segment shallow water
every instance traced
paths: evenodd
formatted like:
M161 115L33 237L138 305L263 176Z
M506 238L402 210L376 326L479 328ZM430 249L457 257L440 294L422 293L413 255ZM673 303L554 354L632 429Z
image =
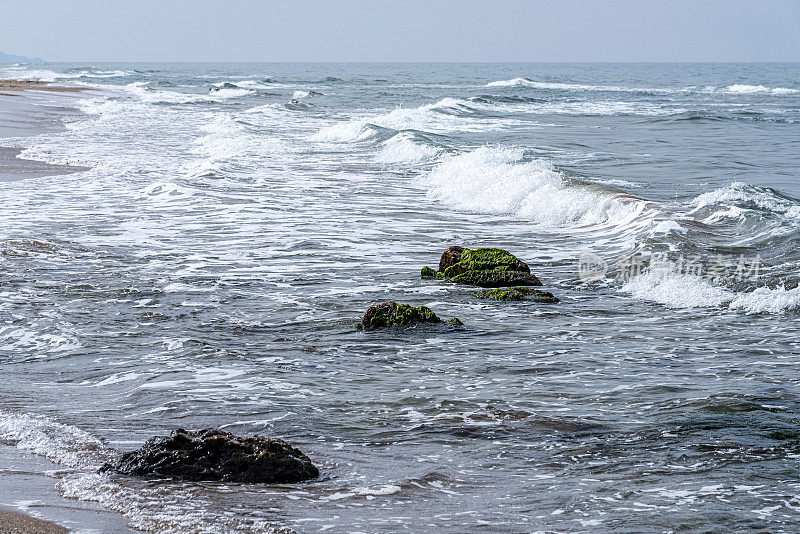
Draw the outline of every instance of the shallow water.
M96 89L70 101L86 115L63 132L2 141L27 148L23 156L55 163L93 166L85 172L2 184L0 230L0 342L5 382L0 391L0 437L63 465L61 494L96 502L126 514L133 527L161 531L277 530L315 531L634 531L755 529L792 532L798 518L799 403L797 377L800 240L800 67L796 64L530 64L522 65L225 64L44 65L0 70L0 76L85 84ZM126 450L178 426L281 436L307 452L324 474L317 482L276 487L145 482L93 473L115 448ZM419 271L451 244L506 247L523 259L561 301L558 305L478 301L472 290L419 279ZM442 317L459 316L465 326L360 333L354 326L368 305L388 299L428 305ZM585 282L577 269L580 253L594 253L610 265L605 280ZM632 253L642 254L642 271L624 269ZM684 267L701 263L699 276Z

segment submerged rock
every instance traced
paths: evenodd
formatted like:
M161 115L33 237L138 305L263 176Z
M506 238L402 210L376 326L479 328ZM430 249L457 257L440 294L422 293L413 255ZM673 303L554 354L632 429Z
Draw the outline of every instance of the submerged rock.
M306 455L282 440L259 437L240 437L215 429L207 429L195 432L178 429L167 437L154 437L145 442L141 449L123 454L115 464L104 464L100 471L112 471L128 475L170 477L177 480L198 481L218 481L248 483L290 483L318 477L319 472Z
M456 283L474 285L481 287L491 288L515 286L538 286L542 285L538 278L530 272L528 265L506 250L495 248L488 248L468 249L457 246L452 246L442 253L438 272L429 267L424 267L421 272L421 277L425 279L449 280Z
M364 329L395 326L408 326L420 323L442 323L441 319L431 310L425 306L414 307L407 304L399 304L393 301L387 301L380 304L368 308L363 317L360 326ZM446 322L455 325L462 325L461 321L456 318L453 318Z
M535 289L528 287L513 287L511 288L498 288L481 291L474 293L478 298L505 301L520 301L527 300L542 303L556 303L560 301L552 293Z

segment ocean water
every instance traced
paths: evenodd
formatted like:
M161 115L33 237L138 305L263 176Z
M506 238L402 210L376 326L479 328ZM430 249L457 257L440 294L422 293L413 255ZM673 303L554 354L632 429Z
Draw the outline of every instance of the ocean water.
M0 78L36 78L91 88L80 95L47 95L54 105L75 107L63 132L0 141L1 145L25 147L22 158L92 167L84 172L0 184L0 439L61 464L53 480L65 497L96 502L126 515L134 528L155 531L439 532L796 531L800 513L800 288L800 64L45 64L0 68ZM282 437L305 451L321 469L321 479L302 484L270 486L141 481L94 472L116 450L131 450L151 435L215 426L237 433ZM418 271L451 245L506 247L524 260L561 301L556 305L480 301L471 289L420 279ZM465 326L362 332L354 327L368 305L389 299L427 305L442 317L459 316Z

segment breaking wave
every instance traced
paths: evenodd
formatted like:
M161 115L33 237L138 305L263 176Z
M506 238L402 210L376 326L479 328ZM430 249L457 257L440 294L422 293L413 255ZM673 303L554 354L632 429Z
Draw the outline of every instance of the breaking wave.
M748 292L740 292L715 284L700 276L655 270L633 277L622 286L621 291L629 294L636 299L653 302L672 308L690 308L727 306L730 310L739 310L749 314L764 313L780 313L800 309L800 287L794 289L761 287Z
M392 137L385 142L376 157L376 161L380 163L418 163L433 159L439 155L441 150L425 143L425 140L409 132L402 132Z
M609 224L614 226L631 224L646 209L647 201L628 196L614 189L568 180L549 163L540 159L525 162L523 149L481 147L471 152L449 157L432 170L424 179L429 191L429 197L457 209L481 213L510 215L532 221L543 227L578 227Z

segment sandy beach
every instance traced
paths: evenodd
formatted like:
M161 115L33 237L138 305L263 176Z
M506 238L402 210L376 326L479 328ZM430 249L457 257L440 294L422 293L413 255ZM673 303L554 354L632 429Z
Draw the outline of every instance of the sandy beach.
M7 533L28 533L51 534L57 534L69 532L68 529L54 523L39 519L32 516L9 510L0 509L0 532Z
M56 92L80 92L88 89L86 88L78 87L56 86L52 85L48 82L36 80L0 80L0 94L4 94L7 96L14 96L9 93L15 93L28 90Z
M51 97L44 101L36 92L43 91L62 93L74 93L84 90L79 87L54 86L44 82L25 80L0 80L0 134L0 138L15 137L26 137L65 129L64 121L69 120L78 113L77 109L69 106L67 101L62 105L54 104ZM85 170L85 167L52 164L17 157L23 149L15 146L0 146L0 182L4 182L64 174Z

